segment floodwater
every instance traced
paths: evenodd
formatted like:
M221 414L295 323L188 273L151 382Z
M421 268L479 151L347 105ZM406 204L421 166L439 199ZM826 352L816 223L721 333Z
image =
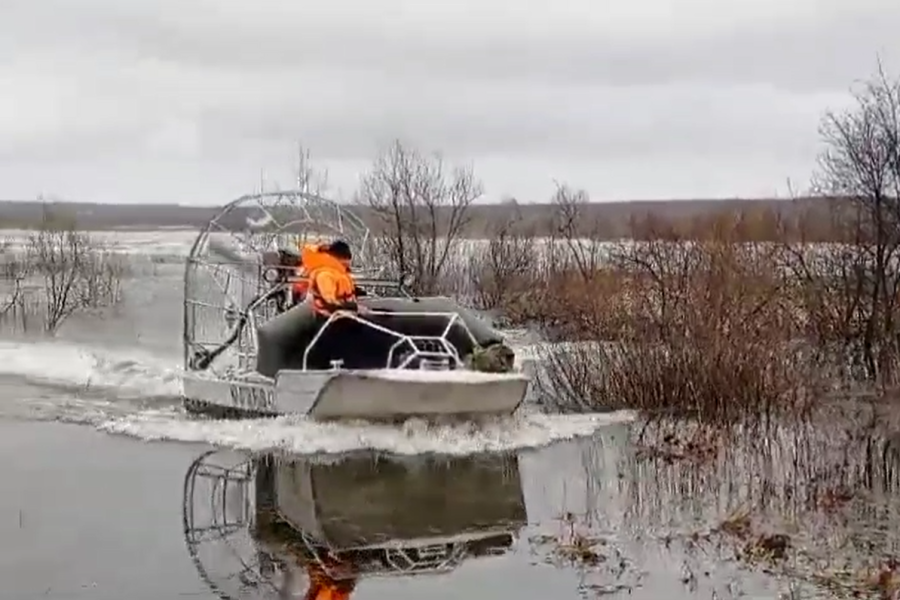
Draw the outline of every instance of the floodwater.
M0 422L0 472L4 481L0 498L0 598L14 600L49 599L98 600L210 597L187 557L182 533L180 491L186 470L197 449L182 445L145 445L75 425L47 422L5 422Z
M734 483L748 479L731 467L732 480L718 480L677 464L661 467L639 461L629 443L629 415L545 415L530 409L515 417L481 425L431 426L416 421L399 426L316 424L299 419L216 421L192 419L180 410L181 257L191 241L181 232L128 233L117 249L133 254L137 276L128 282L126 302L111 312L73 317L52 341L5 331L0 338L0 470L0 599L232 598L236 600L302 598L309 588L309 571L322 563L338 585L352 585L351 599L485 598L535 600L595 597L662 598L776 598L790 587L795 597L812 597L810 589L794 586L773 570L742 567L728 547L699 535L738 510L756 491ZM892 513L877 513L879 553L888 554L897 544Z
M279 454L275 456L177 443L147 444L70 424L21 422L2 426L4 489L0 502L0 598L120 599L195 598L272 599L302 597L309 585L308 570L320 560L337 557L337 564L326 562L335 580L354 577L353 599L464 598L573 599L600 592L634 598L695 598L700 591L732 597L740 589L774 597L776 587L760 575L744 574L727 565L695 590L685 582L685 557L632 535L627 522L628 506L616 491L616 456L624 451L627 425L615 425L583 439L536 450L467 455L391 455L367 450L340 456ZM558 549L568 543L570 526L559 518L567 512L580 515L577 526L602 537L596 559L572 560Z

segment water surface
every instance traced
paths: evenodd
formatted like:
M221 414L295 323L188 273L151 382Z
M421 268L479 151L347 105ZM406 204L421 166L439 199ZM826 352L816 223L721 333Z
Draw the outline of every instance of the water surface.
M614 417L558 417L529 412L514 419L502 419L477 427L467 424L437 427L414 421L397 428L362 423L321 425L294 419L221 422L191 419L180 409L182 260L189 242L182 232L142 232L115 236L115 249L132 255L135 277L125 283L125 303L100 313L77 315L69 319L53 339L37 335L35 330L0 332L0 441L3 451L4 493L0 502L3 527L0 545L0 598L105 598L212 597L191 563L182 528L183 481L196 452L211 445L261 452L275 448L286 454L336 454L371 450L413 457L423 452L459 456L490 451L512 452L591 434L622 419ZM484 575L495 587L508 585Z
M182 265L167 260L187 246L157 231L120 248L135 253L136 277L126 283L126 303L104 313L72 317L53 340L4 331L0 336L0 445L4 491L0 496L0 599L227 598L239 599L301 597L308 587L309 564L330 553L342 558L339 571L354 578L353 599L473 598L562 600L596 596L630 598L776 598L791 587L795 597L816 597L813 587L790 582L812 572L808 564L858 567L861 559L891 557L900 546L897 506L867 497L838 512L811 511L790 483L808 475L786 469L795 455L759 462L753 443L708 466L645 460L630 446L628 415L546 415L534 410L481 425L431 426L414 420L400 426L310 423L296 418L243 421L212 421L189 418L180 408ZM767 515L764 526L790 535L795 548L781 565L748 565L736 557L747 541L712 532L741 509ZM802 504L805 517L790 511Z

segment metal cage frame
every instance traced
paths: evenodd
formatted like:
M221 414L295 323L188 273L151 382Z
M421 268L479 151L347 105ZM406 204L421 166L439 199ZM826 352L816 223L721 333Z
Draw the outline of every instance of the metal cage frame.
M299 236L329 232L344 238L352 247L358 265L354 279L377 295L386 290L388 295L410 296L402 282L380 278L385 268L373 268L372 234L361 218L346 207L317 195L298 190L245 195L231 202L200 231L191 248L186 264L184 278L183 348L185 371L193 371L195 357L220 346L225 339L235 338L228 350L236 359L224 373L210 365L213 375L233 380L254 375L258 349L257 326L278 312L272 300L286 287L278 288L270 276L274 266L263 264L262 253L273 249L273 245L297 245ZM303 369L307 368L309 352L336 318L350 318L397 339L386 358L385 368L407 368L416 360L421 367L442 369L459 368L464 366L456 348L446 338L454 327L461 327L476 346L474 336L460 315L454 312L440 313L413 312L403 316L446 318L447 326L439 336L414 336L404 335L352 314L333 315L315 336L304 354ZM221 312L223 325L229 330L220 340L200 339L199 330L201 311ZM197 284L202 271L224 297L221 304L199 299ZM244 257L214 243L212 234L229 235ZM398 353L404 354L400 365L393 364ZM214 260L209 256L211 252L223 260ZM295 279L287 276L285 287ZM252 211L258 211L257 219L253 219ZM242 222L247 226L243 230L238 225ZM248 296L255 299L246 304Z
M185 368L189 368L191 359L199 349L207 349L218 345L218 341L198 339L198 310L221 311L226 325L229 318L236 318L243 310L242 303L233 297L236 292L241 298L260 295L268 286L259 257L263 251L272 249L275 244L294 244L311 235L341 237L351 245L360 270L376 280L383 270L372 268L373 258L372 235L363 220L347 207L318 195L299 190L288 190L245 195L225 205L219 214L207 223L193 243L186 262L184 277L183 332L183 356ZM195 288L202 269L211 277L225 298L221 306L198 300ZM250 327L240 334L234 346L238 355L239 369L246 370L253 362L256 345L251 333L255 329ZM224 248L214 249L212 234L227 234L244 256L223 252ZM210 260L210 250L218 253L223 260ZM269 307L264 303L254 307L254 312Z
M244 594L234 595L226 590L206 565L200 555L200 548L203 544L212 540L221 541L252 525L254 517L245 500L244 509L237 522L228 522L227 515L223 515L226 522L219 522L216 502L224 499L230 484L246 488L253 479L254 467L250 458L233 468L229 468L206 462L209 458L222 452L218 448L203 453L192 462L185 475L183 487L183 498L182 523L185 542L188 554L202 582L221 600L243 600ZM216 492L221 491L221 499L216 493L208 499L210 510L210 523L205 526L199 526L195 510L196 505L197 483L200 478L213 479L222 484L214 488ZM230 574L228 578L235 578L245 586L259 587L269 585L275 591L274 586L259 576L258 569L246 561L231 545L226 542L233 556L242 567L240 572ZM247 494L245 489L243 498L251 498L253 494Z

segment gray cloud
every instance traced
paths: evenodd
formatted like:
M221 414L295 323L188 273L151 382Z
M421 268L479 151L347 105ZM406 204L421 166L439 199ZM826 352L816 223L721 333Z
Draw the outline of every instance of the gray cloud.
M300 138L331 167L336 184L349 190L367 158L394 136L460 159L474 160L490 191L540 199L552 188L552 177L563 177L604 197L762 194L782 187L785 176L806 179L816 151L816 125L824 109L845 103L848 85L872 71L876 54L900 72L900 47L893 37L900 23L900 5L886 0L801 0L797 2L684 0L676 4L655 0L604 6L585 0L559 0L530 10L508 0L464 0L454 3L336 0L317 7L292 1L176 0L5 0L0 27L0 195L27 195L52 182L61 196L192 199L208 188L211 198L247 188L264 165L287 179L293 142Z
M350 0L329 3L330 11L317 13L278 1L250 4L171 1L119 3L103 0L17 2L19 22L41 23L45 38L70 48L90 46L121 55L204 67L259 71L318 68L365 70L401 78L427 75L463 79L520 79L544 83L610 85L641 85L691 81L717 83L770 83L795 89L843 89L879 51L900 60L892 35L900 23L900 5L884 0L802 2L793 10L778 10L777 4L762 1L751 14L738 3L685 2L677 15L660 13L666 4L652 0L636 3L633 16L618 28L614 11L604 20L604 11L578 0L562 1L562 7L578 6L582 12L560 11L541 21L541 12L517 10L501 0L485 3L463 2L443 16L432 3L393 2L407 10L392 11ZM17 44L33 32L23 26L12 31ZM706 16L691 10L693 4L716 16ZM509 11L488 10L503 5Z

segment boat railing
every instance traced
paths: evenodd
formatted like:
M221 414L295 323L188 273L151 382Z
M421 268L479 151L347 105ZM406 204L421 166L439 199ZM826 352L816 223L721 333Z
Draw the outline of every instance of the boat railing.
M469 328L457 312L406 312L400 313L372 310L365 316L349 311L338 311L332 314L312 339L303 354L303 370L309 370L309 356L330 326L340 319L350 319L364 326L378 331L395 339L390 348L383 368L406 368L415 361L419 360L420 369L428 366L446 368L463 366L463 362L455 346L449 341L448 337L455 327L461 328L476 347L478 342ZM405 318L446 318L446 325L440 334L431 336L403 334L367 319L369 315L401 316ZM393 365L398 354L403 357L399 364Z
M379 568L372 570L363 568L359 574L365 576L399 576L432 575L446 573L456 569L467 557L467 545L458 541L428 545L390 545L372 548L379 556ZM327 573L331 570L331 564L336 553L325 544L318 543L308 532L300 531L300 537L306 549L321 569Z

